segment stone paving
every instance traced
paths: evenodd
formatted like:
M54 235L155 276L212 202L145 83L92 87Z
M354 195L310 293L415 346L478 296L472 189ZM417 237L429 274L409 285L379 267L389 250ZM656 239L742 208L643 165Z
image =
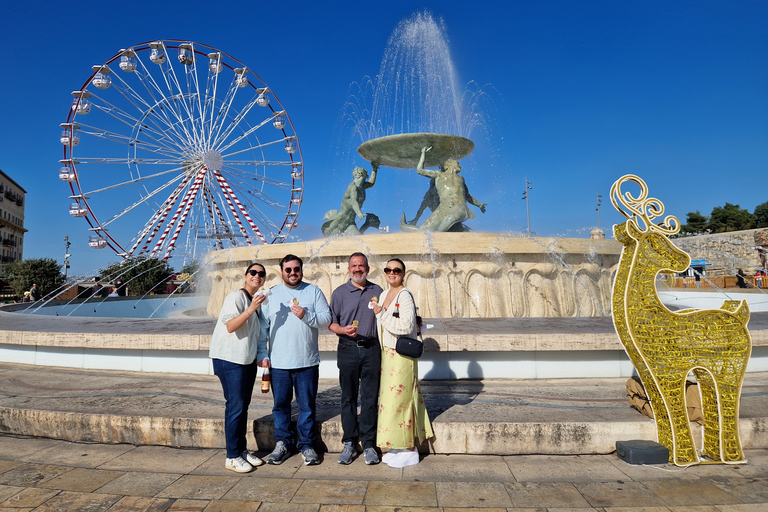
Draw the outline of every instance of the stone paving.
M705 465L682 469L671 466L630 466L612 454L579 456L526 455L514 456L476 455L426 455L418 465L396 470L385 465L367 466L360 457L348 467L336 464L337 453L328 453L320 466L303 466L300 456L293 456L280 466L265 465L244 476L225 470L223 449L182 449L154 446L89 444L0 434L0 511L73 512L183 511L338 512L457 512L475 509L489 511L643 511L740 512L768 510L768 449L747 450L748 465Z
M122 443L222 449L224 445L223 425L224 405L220 384L215 376L88 370L0 363L0 432L54 438L78 442ZM452 381L422 381L422 389L436 435L434 442L422 450L440 454L488 454L495 455L612 453L616 440L643 439L656 440L654 423L628 406L625 388L626 378L608 379L567 379ZM768 373L747 373L742 392L740 431L745 448L768 448ZM317 418L321 425L319 449L332 451L340 447L341 429L339 411L340 389L336 380L320 379ZM255 391L249 416L252 421L249 437L250 449L266 451L273 448L271 408L273 396Z

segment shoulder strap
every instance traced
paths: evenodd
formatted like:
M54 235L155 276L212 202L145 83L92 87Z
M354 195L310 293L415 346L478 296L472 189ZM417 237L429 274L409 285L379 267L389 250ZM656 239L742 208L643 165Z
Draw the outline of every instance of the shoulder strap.
M422 326L422 318L418 315L414 315L416 316L417 330L417 337L421 338L422 336L421 330ZM411 291L405 288L401 290L395 298L396 301L399 296L399 294L406 290L411 297L416 311L415 298ZM423 342L423 337L421 341ZM399 305L398 308L399 310Z
M253 300L251 294L244 288L239 289L244 293L249 303Z

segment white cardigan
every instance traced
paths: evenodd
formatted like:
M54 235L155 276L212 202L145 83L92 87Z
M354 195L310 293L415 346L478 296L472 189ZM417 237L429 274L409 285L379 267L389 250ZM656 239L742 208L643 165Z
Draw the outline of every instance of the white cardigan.
M417 327L416 318L416 309L412 294L407 288L403 288L391 303L388 309L382 309L378 315L376 315L378 331L380 335L380 341L383 346L391 349L395 349L398 337L405 336L416 338ZM387 295L391 290L387 289L379 299L379 303L383 304ZM394 312L399 312L399 318L393 316Z

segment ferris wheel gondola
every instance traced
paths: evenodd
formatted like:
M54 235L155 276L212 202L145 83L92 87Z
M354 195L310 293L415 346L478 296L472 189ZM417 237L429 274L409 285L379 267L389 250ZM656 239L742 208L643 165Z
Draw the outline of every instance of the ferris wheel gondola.
M280 243L296 226L304 189L304 174L298 138L287 112L269 86L248 67L223 52L199 43L169 40L143 43L121 51L103 64L92 66L92 73L80 89L72 92L73 100L60 135L64 155L58 177L70 186L70 215L85 218L90 227L89 246L96 248L109 247L125 258L141 254L164 259L180 254L190 260L204 251L242 245Z

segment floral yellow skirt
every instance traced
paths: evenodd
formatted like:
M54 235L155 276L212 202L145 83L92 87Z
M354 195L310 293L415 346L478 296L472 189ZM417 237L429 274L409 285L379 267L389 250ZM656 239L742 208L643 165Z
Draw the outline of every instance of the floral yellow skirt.
M418 361L398 354L395 350L383 346L382 357L377 438L377 445L382 448L391 449L411 449L415 447L414 440L418 438L418 444L434 436L418 381Z

